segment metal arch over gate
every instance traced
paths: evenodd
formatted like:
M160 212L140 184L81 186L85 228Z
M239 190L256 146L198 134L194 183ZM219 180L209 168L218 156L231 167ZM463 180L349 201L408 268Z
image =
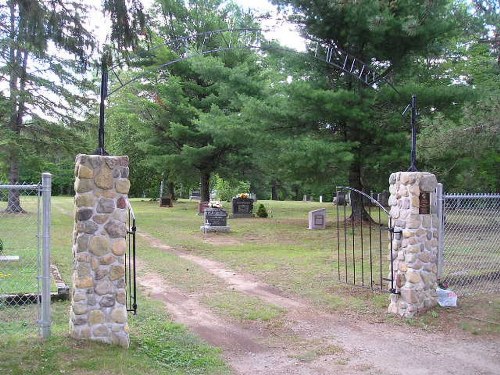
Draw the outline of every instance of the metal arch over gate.
M234 29L217 30L194 34L168 41L146 52L150 56L157 48L167 46L179 56L156 67L151 71L157 71L179 62L195 57L219 52L238 49L280 50L293 51L268 41L262 36L263 29L255 28L240 28ZM391 69L387 68L382 72L378 69L360 60L339 48L335 43L312 41L315 45L313 57L326 63L336 69L352 76L364 84L375 89L382 83L386 83L395 89L386 78ZM125 81L120 78L118 65L108 67L103 57L100 96L100 105L98 147L94 153L98 155L107 155L104 145L105 104L107 98L124 87L146 76L149 72L145 72ZM117 87L108 92L109 72L113 75L119 83ZM296 51L292 52L301 53Z
M349 187L337 187L336 197L337 217L336 227L337 241L336 253L337 261L336 267L339 281L347 284L364 287L385 292L395 293L395 288L393 276L393 256L392 245L394 237L402 234L394 232L394 227L389 213L384 206L374 198L356 189ZM362 222L355 222L348 204L349 198L355 194L361 196L363 208L368 214L370 219Z

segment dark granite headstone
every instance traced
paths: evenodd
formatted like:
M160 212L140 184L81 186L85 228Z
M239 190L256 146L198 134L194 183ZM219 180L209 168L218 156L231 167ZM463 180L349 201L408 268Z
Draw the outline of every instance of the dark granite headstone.
M173 200L169 197L161 197L160 200L160 207L171 207L173 206L172 201Z
M229 232L230 228L227 224L227 219L228 215L226 211L221 208L217 208L207 207L204 211L204 224L200 228L204 233L211 232Z
M206 208L204 212L204 223L210 226L227 226L227 217L228 215L226 211L220 208Z
M334 204L341 206L347 205L346 194L345 192L340 192L340 191L336 193L336 196L334 200Z
M236 218L253 217L253 200L248 198L243 198L240 197L232 199L232 203L233 217Z

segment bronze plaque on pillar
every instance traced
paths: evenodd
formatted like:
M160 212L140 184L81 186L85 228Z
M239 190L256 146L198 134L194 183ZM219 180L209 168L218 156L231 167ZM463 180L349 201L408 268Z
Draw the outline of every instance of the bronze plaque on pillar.
M430 193L428 192L421 192L419 196L419 214L430 214Z

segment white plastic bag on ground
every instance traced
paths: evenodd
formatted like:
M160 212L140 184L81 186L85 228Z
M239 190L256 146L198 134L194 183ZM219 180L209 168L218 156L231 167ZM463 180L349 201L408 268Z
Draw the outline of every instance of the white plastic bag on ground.
M438 287L436 290L438 299L438 304L442 307L456 307L457 305L457 294L454 292L450 290L446 289L442 289Z

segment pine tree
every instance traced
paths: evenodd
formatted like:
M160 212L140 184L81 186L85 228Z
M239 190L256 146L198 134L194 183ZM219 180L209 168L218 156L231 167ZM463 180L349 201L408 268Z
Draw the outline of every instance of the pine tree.
M88 56L94 45L93 37L85 29L83 15L87 13L85 5L77 1L64 1L10 0L0 6L0 50L0 69L2 81L8 82L7 96L8 100L7 122L1 125L5 139L0 150L7 162L9 184L19 183L20 165L26 151L26 145L31 139L56 138L64 128L72 123L72 118L75 112L71 107L75 100L84 99L76 93L76 87L83 85L76 73L81 72L88 64ZM18 192L11 190L9 194L7 212L22 212ZM57 122L64 126L56 126Z
M5 92L5 119L0 125L3 140L0 146L0 154L5 161L6 174L10 184L18 184L20 175L20 169L26 156L33 153L34 146L50 152L58 153L58 148L68 148L75 145L75 135L72 130L84 113L93 86L82 75L89 66L91 56L96 44L93 36L86 28L86 16L90 14L87 2L82 0L10 0L0 5L0 79L7 87L0 86ZM137 42L137 30L144 27L144 18L140 1L136 0L106 0L104 4L104 9L112 19L112 32L111 39L117 50L130 50ZM9 191L7 212L23 212L20 202L18 191Z
M464 9L458 5L455 9L452 1L400 0L396 1L390 0L331 1L325 0L312 1L306 0L272 0L275 4L292 6L294 10L293 19L301 25L307 38L318 39L331 46L337 47L358 59L384 69L383 76L392 76L396 85L400 83L419 57L438 56L443 41L462 31L460 23L464 18ZM398 132L397 128L381 115L379 108L396 110L394 104L404 108L411 95L403 98L396 95L385 94L385 98L379 94L375 95L353 77L337 71L329 72L331 83L330 89L340 96L352 96L346 103L349 111L331 122L339 140L349 141L357 145L352 148L353 157L349 167L349 186L363 191L367 180L374 172L374 154L380 153L381 144L387 143L384 139L384 135L391 135ZM368 215L364 212L361 200L352 202L354 220L369 220Z

